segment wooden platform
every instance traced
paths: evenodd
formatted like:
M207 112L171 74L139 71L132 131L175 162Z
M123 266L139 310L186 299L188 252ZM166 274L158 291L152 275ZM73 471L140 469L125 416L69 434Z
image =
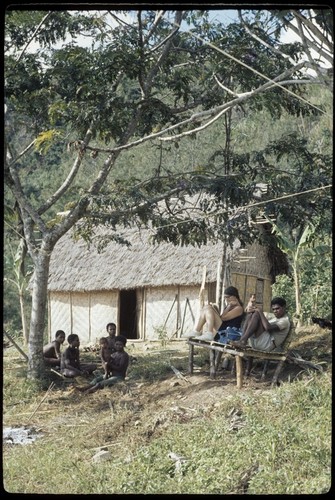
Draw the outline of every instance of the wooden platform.
M218 367L218 362L221 358L222 354L228 354L234 356L236 361L236 383L238 388L242 388L244 375L243 364L243 358L255 358L273 361L277 361L278 363L272 379L272 385L277 384L279 374L282 369L284 364L288 357L288 352L268 352L255 350L247 346L242 348L223 344L213 341L199 340L193 338L188 339L189 349L189 373L193 374L194 354L194 347L201 348L209 350L210 364L210 376L214 378Z

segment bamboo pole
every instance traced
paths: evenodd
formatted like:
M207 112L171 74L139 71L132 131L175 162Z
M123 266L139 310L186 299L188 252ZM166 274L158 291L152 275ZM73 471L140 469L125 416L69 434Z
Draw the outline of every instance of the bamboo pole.
M216 292L216 296L215 301L220 311L221 311L221 297L220 293L221 289L221 268L222 264L220 260L218 260L217 267L217 275Z
M206 264L203 268L203 274L201 287L199 293L200 310L203 308L204 304L204 295L206 279L207 271Z
M236 360L236 376L237 388L240 389L242 388L243 384L243 364L242 357L237 355L235 358Z
M26 361L28 361L28 357L24 351L20 348L9 334L4 330L4 333L7 338L11 341L18 351L22 354Z
M46 393L31 415L27 420L27 424L35 414L48 395L49 395L51 391L55 385L54 381L53 383L52 381L51 383L46 392Z

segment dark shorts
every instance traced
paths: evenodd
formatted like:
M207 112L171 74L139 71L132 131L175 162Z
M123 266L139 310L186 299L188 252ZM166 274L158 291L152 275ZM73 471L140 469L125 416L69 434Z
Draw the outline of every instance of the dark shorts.
M227 327L226 329L222 331L218 331L216 336L214 340L220 343L225 344L232 340L240 340L240 339L242 335L242 331L240 328L234 327Z

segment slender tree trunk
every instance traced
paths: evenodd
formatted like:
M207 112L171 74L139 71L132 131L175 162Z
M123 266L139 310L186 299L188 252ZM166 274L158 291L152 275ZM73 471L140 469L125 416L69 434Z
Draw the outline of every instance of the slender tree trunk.
M25 302L23 289L19 288L19 299L20 305L21 319L23 335L24 345L27 346L29 337L29 335L26 318L25 311Z
M33 379L38 379L42 377L44 373L43 348L45 319L46 317L47 293L48 281L50 260L51 252L47 252L42 248L34 259L34 271L32 297L32 310L30 324L28 351L28 378Z
M221 313L223 309L223 293L224 289L228 286L227 283L230 279L230 273L229 264L227 258L227 238L224 239L221 266L220 270L221 272L220 277L220 281L218 289L219 290L218 299L218 305L220 312Z
M296 308L297 326L300 327L302 323L301 312L301 304L300 287L299 270L297 261L295 261L293 267L293 272L295 288L295 296Z

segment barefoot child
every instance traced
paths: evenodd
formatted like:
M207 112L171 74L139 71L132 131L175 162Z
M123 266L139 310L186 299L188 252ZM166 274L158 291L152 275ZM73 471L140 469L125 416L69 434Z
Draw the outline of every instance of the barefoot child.
M80 343L79 336L75 334L71 334L67 337L67 341L69 345L62 354L61 361L61 373L66 377L86 376L91 373L98 368L96 364L82 364L80 361L79 349Z
M65 332L61 330L57 330L55 335L55 339L43 347L43 353L44 361L46 366L56 366L60 367L61 353L60 349L65 340Z
M124 351L125 343L126 339L122 336L117 336L115 339L115 347L116 351L111 354L107 369L111 374L110 378L104 379L103 374L97 377L87 386L81 387L77 387L78 390L83 391L87 394L95 392L99 389L116 384L116 383L125 379L128 367L129 361L129 357L128 353Z

